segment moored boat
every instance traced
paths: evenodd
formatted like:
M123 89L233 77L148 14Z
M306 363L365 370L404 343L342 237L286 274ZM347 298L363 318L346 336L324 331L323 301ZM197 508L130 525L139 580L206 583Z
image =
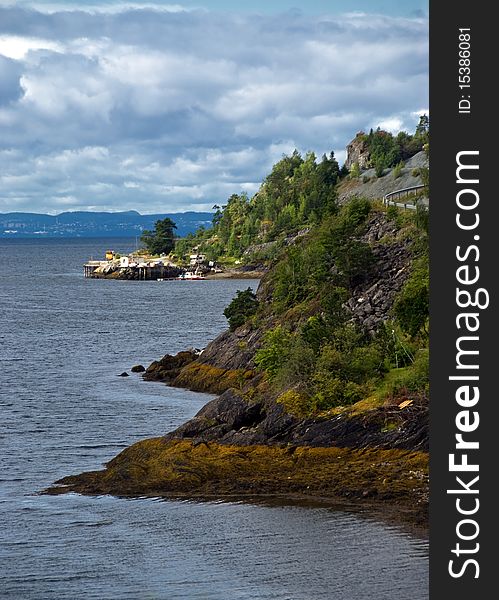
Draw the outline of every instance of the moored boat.
M195 272L189 271L186 272L178 276L177 279L182 280L202 280L206 279L206 277L202 275Z

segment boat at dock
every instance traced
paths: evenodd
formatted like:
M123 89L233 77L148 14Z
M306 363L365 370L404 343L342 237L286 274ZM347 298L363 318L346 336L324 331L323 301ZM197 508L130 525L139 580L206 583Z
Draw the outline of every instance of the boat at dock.
M191 271L187 271L176 278L179 280L204 280L207 278L204 276Z

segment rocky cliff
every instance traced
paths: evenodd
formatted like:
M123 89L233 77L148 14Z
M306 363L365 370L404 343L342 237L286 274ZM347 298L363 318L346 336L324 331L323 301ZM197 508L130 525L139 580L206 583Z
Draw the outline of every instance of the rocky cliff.
M356 163L362 171L370 166L370 154L367 143L365 139L365 133L361 131L357 133L355 138L347 145L347 157L344 165L350 170L353 166Z

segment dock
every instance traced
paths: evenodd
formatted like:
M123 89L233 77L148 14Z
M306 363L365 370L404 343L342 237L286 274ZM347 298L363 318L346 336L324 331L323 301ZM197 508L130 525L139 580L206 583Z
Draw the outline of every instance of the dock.
M116 256L114 252L108 251L106 254L106 260L89 260L83 266L85 278L100 279L149 280L162 280L175 279L183 273L183 269L168 261L166 257L154 258L130 255L126 256Z

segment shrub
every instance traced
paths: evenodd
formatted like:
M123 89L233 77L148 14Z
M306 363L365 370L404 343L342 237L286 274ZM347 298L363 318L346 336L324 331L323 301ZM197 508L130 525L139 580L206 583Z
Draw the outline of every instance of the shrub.
M265 334L262 347L256 352L254 361L259 369L266 372L270 380L274 379L282 365L286 362L292 337L290 333L281 326L278 326L274 329L269 331Z
M398 179L402 174L402 170L404 166L403 160L394 167L392 172L393 174L394 179Z
M426 324L429 314L429 279L427 257L424 257L416 261L412 272L395 301L393 311L403 331L414 338L419 333L423 333L426 337Z
M309 346L301 336L295 335L290 337L287 347L284 351L284 359L275 371L274 380L277 388L283 389L290 386L294 386L300 384L306 386L314 370L316 359L315 354L311 346Z
M352 179L360 177L361 173L360 171L359 164L356 162L354 162L350 170L350 178Z
M277 403L282 404L286 412L299 418L307 417L313 410L314 406L310 396L294 389L291 389L286 391L277 398Z
M428 195L429 191L429 185L430 181L429 180L429 168L427 167L421 167L419 171L420 176L422 180L422 183L425 187L426 192Z
M367 175L364 175L362 179L362 181L364 184L368 183L371 179L372 178Z
M377 160L379 161L376 161L374 166L375 170L375 174L377 178L381 178L382 177L384 173L385 165L383 161L381 160Z
M414 355L415 349L410 340L406 339L399 326L389 320L380 325L373 339L373 342L384 360L388 368L393 367L402 367L412 363L414 360Z
M248 318L256 313L259 303L254 293L249 286L246 290L242 291L238 290L235 297L225 309L223 314L228 319L230 330L232 331L246 322Z
M373 377L376 377L386 370L384 362L384 358L379 350L373 345L361 347L356 348L349 354L346 366L346 371L349 379L357 383L361 383Z
M343 380L330 373L320 371L314 376L314 381L317 391L313 398L313 407L315 411L324 411L342 405L352 404L362 399L365 390L359 385L353 382Z
M354 228L364 223L372 208L371 202L366 198L356 196L346 205L344 215L344 222L347 227Z
M417 228L427 233L429 232L429 212L426 206L420 201L416 203L416 214L415 221Z
M356 277L367 272L374 259L372 251L370 247L367 243L353 239L348 239L341 247L336 258L336 264L346 279L347 282L351 285Z
M394 205L389 205L387 208L386 212L386 216L388 220L394 220L397 218L398 214L398 207Z
M401 369L391 384L389 392L394 396L400 395L402 393L428 393L429 389L429 352L427 348L418 350L414 362L408 367Z

